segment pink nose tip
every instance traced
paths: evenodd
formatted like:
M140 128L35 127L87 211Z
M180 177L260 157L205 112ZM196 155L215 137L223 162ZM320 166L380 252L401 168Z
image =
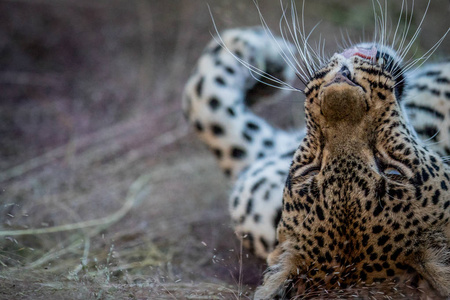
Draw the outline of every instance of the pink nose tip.
M355 46L355 47L347 49L343 52L340 54L347 58L347 59L353 56L358 56L367 59L373 60L376 58L377 50L375 46L373 46L370 49L358 47Z

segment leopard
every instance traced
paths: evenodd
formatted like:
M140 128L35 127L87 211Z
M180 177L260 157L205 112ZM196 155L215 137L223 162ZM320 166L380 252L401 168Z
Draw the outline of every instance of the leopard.
M450 59L414 68L402 62L406 51L396 50L383 41L352 44L319 63L308 64L299 71L287 57L286 53L299 52L301 57L308 59L308 47L300 48L285 41L285 37L275 37L260 26L227 30L211 41L206 47L185 86L182 102L185 117L217 159L219 166L234 184L228 202L234 230L245 246L258 257L266 259L268 265L262 285L255 291L255 299L288 299L298 297L324 297L328 291L387 283L403 284L427 291L419 297L450 298ZM286 83L298 77L305 82L305 128L300 130L285 130L275 127L250 109L263 98L285 93L284 89L266 89L267 80L280 87L297 90Z

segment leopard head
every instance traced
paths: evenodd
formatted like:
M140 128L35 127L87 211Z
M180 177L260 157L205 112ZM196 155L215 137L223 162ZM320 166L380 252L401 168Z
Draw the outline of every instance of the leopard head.
M427 149L415 134L402 110L402 102L404 78L400 58L391 48L374 44L360 44L333 56L325 67L315 72L305 90L306 97L305 108L307 134L294 156L284 192L282 217L278 227L279 246L269 257L269 273L283 272L293 285L296 294L303 293L314 286L343 287L385 280L418 282L423 278L443 295L450 292L449 240L450 196L449 168L438 155Z

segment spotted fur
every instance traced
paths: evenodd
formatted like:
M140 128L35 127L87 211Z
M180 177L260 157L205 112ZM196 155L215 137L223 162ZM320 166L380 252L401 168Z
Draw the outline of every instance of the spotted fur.
M278 245L268 258L269 266L263 286L257 291L256 298L269 299L281 295L286 297L306 293L313 288L322 287L327 289L340 288L387 281L407 282L434 290L441 296L450 296L450 169L437 154L423 145L405 118L401 107L403 95L395 91L399 82L393 75L394 70L387 70L377 64L356 56L346 58L337 53L325 68L317 71L305 90L307 96L305 104L307 134L294 156L284 191L282 217L278 229Z
M315 71L305 89L306 132L288 132L275 128L246 108L255 101L251 97L260 86L258 75L252 74L244 65L248 63L262 71L289 80L295 75L281 57L273 41L258 29L230 30L222 35L222 45L213 42L207 47L186 86L183 102L187 118L217 158L224 172L236 181L229 202L230 212L237 235L244 240L244 245L263 258L268 257L269 266L262 286L257 291L255 299L282 298L310 294L314 290L365 286L381 282L404 283L430 290L432 296L450 297L450 169L447 164L450 144L449 62L426 66L411 73L403 73L400 58L389 47L370 44L378 49L377 53L389 58L383 63L357 55L335 54L324 67ZM356 47L367 48L369 44L361 44Z
M207 46L186 85L183 97L183 109L187 118L195 130L216 157L225 174L235 180L235 185L229 199L229 206L233 224L238 237L243 238L244 245L260 257L265 258L273 249L275 243L276 227L281 215L281 196L292 156L304 135L304 132L289 132L275 128L248 109L248 106L259 100L261 96L270 97L276 89L265 89L265 85L259 82L259 76L250 72L242 63L247 63L265 72L287 81L291 80L296 76L279 54L279 49L261 28L231 29L221 35L223 45L219 45L215 39Z

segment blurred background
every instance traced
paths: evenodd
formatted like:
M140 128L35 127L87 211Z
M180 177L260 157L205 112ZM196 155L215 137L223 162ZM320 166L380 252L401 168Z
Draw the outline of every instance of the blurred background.
M223 299L251 297L255 286L260 283L265 264L242 249L231 228L227 208L227 196L231 183L222 175L211 154L196 138L181 114L181 95L183 87L203 48L215 33L208 5L219 30L261 24L256 8L252 0L168 0L164 1L124 0L0 0L0 299L7 299L167 299ZM358 40L362 35L371 36L374 27L372 1L305 1L305 28L310 29L321 21L311 40L326 38L326 53L332 54L343 33ZM449 28L449 0L434 0L431 4L420 35L413 48L417 57L426 52ZM302 95L295 95L256 106L255 111L282 128L301 127ZM270 27L277 33L281 11L279 1L259 0L261 11ZM415 31L426 9L427 1L416 1L410 32ZM389 17L396 23L402 1L388 1ZM450 48L448 37L435 53L433 61L448 56Z

